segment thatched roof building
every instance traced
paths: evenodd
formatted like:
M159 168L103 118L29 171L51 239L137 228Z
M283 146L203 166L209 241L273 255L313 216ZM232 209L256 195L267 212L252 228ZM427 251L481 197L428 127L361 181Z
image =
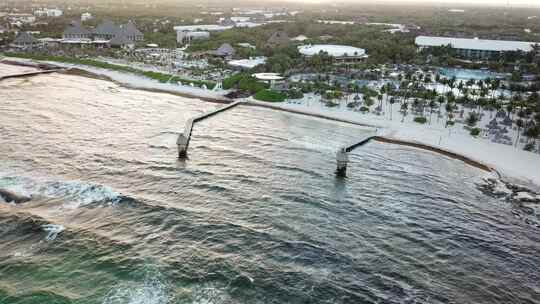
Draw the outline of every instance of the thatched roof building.
M40 41L33 37L30 33L26 32L19 32L12 44L12 46L20 48L30 47L34 47L40 45L41 43Z
M266 43L266 47L271 48L282 47L287 46L290 42L291 40L287 33L282 31L277 31L279 32L276 32L268 39Z

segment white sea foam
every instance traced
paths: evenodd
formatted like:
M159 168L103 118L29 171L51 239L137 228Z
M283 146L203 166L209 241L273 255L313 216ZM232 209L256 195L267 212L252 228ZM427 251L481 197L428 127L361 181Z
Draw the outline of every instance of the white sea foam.
M52 241L55 240L59 233L60 233L64 230L65 230L64 226L55 224L47 224L41 226L44 231L48 232L47 236L44 238L48 241Z
M70 181L68 182L55 182L46 184L40 189L39 194L49 197L57 198L60 197L65 197L70 199L71 203L66 204L65 206L74 208L97 202L107 202L111 205L119 202L121 198L120 194L112 190L110 187L77 181Z
M231 303L232 301L224 286L219 286L216 284L210 283L206 283L208 284L199 285L192 289L191 299L191 303L196 304L212 304Z
M79 181L52 181L47 178L40 178L20 176L6 175L0 174L0 188L4 188L20 195L27 196L47 198L64 198L66 202L63 207L74 208L98 202L105 202L111 205L118 203L121 199L121 194L113 190L109 187L91 183Z
M106 296L102 304L165 304L169 303L172 297L166 284L161 281L159 277L147 277L143 283L127 286L119 286L112 289Z

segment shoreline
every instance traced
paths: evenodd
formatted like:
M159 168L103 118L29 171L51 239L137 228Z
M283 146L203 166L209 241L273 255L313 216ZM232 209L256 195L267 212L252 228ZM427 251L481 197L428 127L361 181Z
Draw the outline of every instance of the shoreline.
M383 136L375 135L377 136L372 137L372 140L380 142L412 147L433 152L446 156L450 158L459 160L469 165L477 168L487 172L494 173L500 178L503 176L499 173L496 169L476 160L474 160L466 156L449 151L432 146L421 143L414 142L388 138Z
M12 65L31 67L38 69L45 67L52 68L50 67L65 69L64 73L74 75L110 81L123 87L130 89L138 89L161 93L166 93L182 97L200 99L204 101L223 104L233 102L233 100L227 98L218 92L191 86L166 83L162 83L156 80L139 75L89 66L67 63L47 61L42 61L22 58L6 57L4 59L0 59L0 63Z
M75 68L71 68L62 72L63 74L85 77L102 80L109 81L127 89L134 90L141 90L158 93L164 93L187 98L199 99L203 101L208 102L222 104L227 104L233 102L233 100L223 97L222 99L218 98L212 98L201 96L194 94L176 92L163 89L142 88L118 81L108 76L91 72L77 67Z
M277 104L265 103L248 98L246 99L236 99L245 101L241 105L255 106L322 119L359 126L378 129L382 129L386 134L377 134L373 139L377 141L413 147L431 151L455 159L459 160L484 171L495 173L500 179L507 178L515 180L519 184L529 184L532 188L540 189L540 177L523 175L504 168L503 164L491 161L478 160L481 156L466 152L450 147L428 143L433 138L419 136L414 132L407 134L407 132L402 132L402 127L415 127L412 129L417 129L420 127L406 124L396 125L391 122L371 121L361 119L332 115L323 111L313 111L312 109L296 108L286 104ZM103 72L97 71L94 68L69 65L69 71L64 71L63 73L105 80L110 81L129 89L135 89L170 94L188 98L195 98L207 102L226 104L236 101L223 97L220 98L198 95L196 91L188 92L180 92L163 88L158 88L138 85L127 81L120 81ZM66 64L56 65L50 62L44 62L50 66L57 66L62 68L66 68ZM43 63L31 61L36 66ZM13 58L11 58L6 64L12 64ZM30 61L23 59L22 59L24 65ZM426 129L435 133L440 130L433 130ZM494 147L500 150L507 147ZM201 93L207 93L200 89ZM343 114L338 111L337 114ZM432 137L434 134L428 134Z

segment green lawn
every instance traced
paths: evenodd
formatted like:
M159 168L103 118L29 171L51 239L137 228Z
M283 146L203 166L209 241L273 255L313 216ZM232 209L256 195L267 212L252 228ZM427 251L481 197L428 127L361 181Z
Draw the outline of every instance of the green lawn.
M280 92L275 91L266 89L265 90L261 90L257 92L253 97L257 100L271 102L281 102L285 100L286 99L286 95Z

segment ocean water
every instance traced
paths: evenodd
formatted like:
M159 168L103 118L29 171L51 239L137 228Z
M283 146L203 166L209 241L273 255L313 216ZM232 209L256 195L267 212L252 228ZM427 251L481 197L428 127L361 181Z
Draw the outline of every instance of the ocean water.
M122 88L111 82L69 75L52 74L25 79L0 81L0 187L34 199L21 205L0 202L0 303L104 303L108 304L219 303L540 303L540 229L517 217L514 205L482 193L477 187L485 173L461 162L426 151L374 142L354 151L346 180L334 177L336 149L366 134L369 130L338 123L264 109L241 106L195 125L187 160L177 160L175 140L188 118L220 105L166 94Z

